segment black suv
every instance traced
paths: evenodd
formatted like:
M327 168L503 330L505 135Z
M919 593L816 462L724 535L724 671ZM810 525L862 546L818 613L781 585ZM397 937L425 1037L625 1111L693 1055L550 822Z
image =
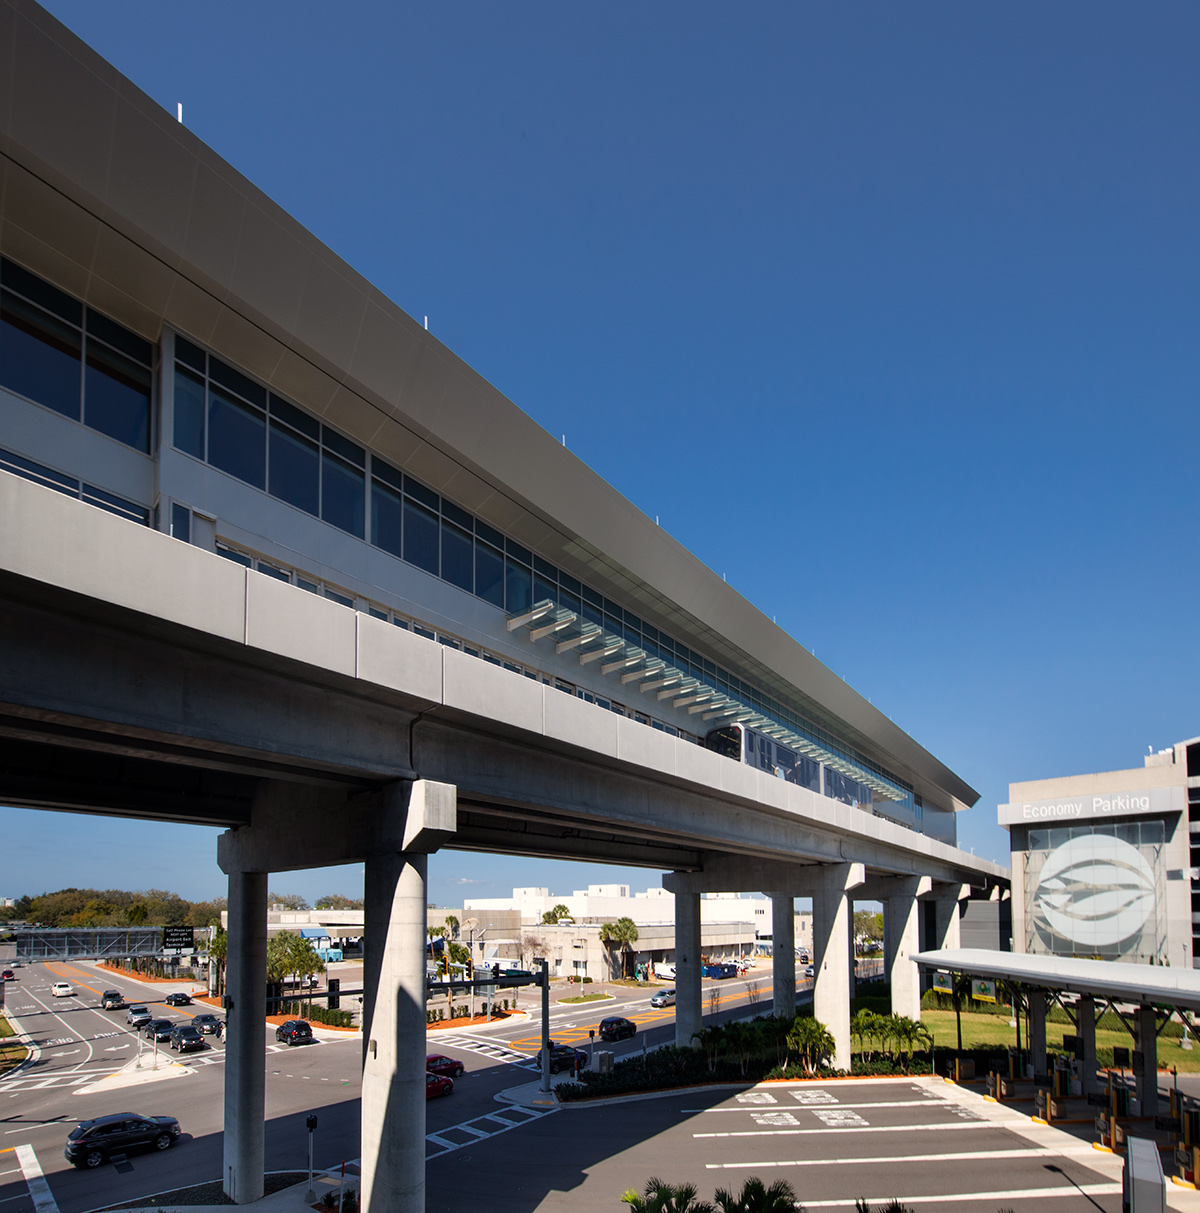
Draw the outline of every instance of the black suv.
M180 992L168 994L163 1000L165 1004L174 1007L179 1007L191 1005L192 999L188 994Z
M141 1029L144 1035L151 1041L162 1040L169 1040L175 1024L171 1019L155 1018L142 1025Z
M299 1043L306 1043L312 1041L313 1037L312 1029L309 1023L303 1020L288 1021L276 1028L276 1041L284 1041L290 1046Z
M216 1015L209 1013L202 1013L193 1017L192 1024L201 1034L216 1034L219 1026L221 1022Z
M206 1045L200 1032L196 1027L189 1023L175 1025L170 1034L170 1047L180 1053L205 1049Z
M64 1153L67 1160L77 1167L95 1168L114 1155L152 1147L161 1151L168 1148L179 1138L180 1126L176 1118L165 1116L144 1117L135 1114L123 1113L83 1121L69 1134Z
M626 1018L613 1016L604 1019L600 1022L598 1033L601 1040L610 1042L633 1037L636 1033L637 1027L635 1023Z
M551 1073L557 1073L562 1069L572 1070L577 1064L580 1069L588 1063L588 1054L567 1045L562 1045L551 1042L550 1049L550 1061L549 1068ZM540 1070L542 1063L542 1053L539 1049L535 1059L535 1063Z
M123 996L119 991L111 990L107 990L102 993L101 1004L103 1010L124 1009L126 1006L126 1002Z

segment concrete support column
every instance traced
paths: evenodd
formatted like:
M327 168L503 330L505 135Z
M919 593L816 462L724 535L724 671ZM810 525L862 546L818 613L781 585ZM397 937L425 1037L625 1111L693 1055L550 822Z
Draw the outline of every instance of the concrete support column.
M365 959L364 972L361 1179L361 1213L402 1209L422 1213L425 1207L425 1092L426 978L425 974L427 854L387 852L366 858L365 870Z
M1157 1021L1154 1006L1142 1006L1135 1012L1138 1029L1137 1046L1141 1054L1141 1064L1135 1067L1135 1077L1140 1116L1155 1116L1158 1111L1157 1064Z
M863 865L844 863L822 867L813 883L813 918L815 983L813 1003L814 1017L826 1027L836 1043L832 1064L838 1068L849 1069L851 1056L850 1017L850 984L852 957L849 945L850 933L847 922L850 915L849 891L863 883Z
M791 1019L796 1014L796 976L794 898L791 893L774 892L769 894L772 902L772 936L773 1014Z
M1031 990L1029 994L1029 1030L1031 1059L1035 1076L1048 1074L1047 1063L1046 1023L1047 1001L1045 993L1037 990Z
M957 949L961 948L960 913L960 898L957 890L951 893L935 896L935 927L936 939L929 944L930 950Z
M1081 996L1077 1003L1077 1032L1082 1045L1081 1078L1081 1093L1085 1097L1100 1090L1101 1085L1098 1081L1096 1051L1096 1026L1095 1003L1093 996Z
M676 892L674 897L675 911L676 1003L675 1011L676 1029L675 1043L679 1047L693 1048L697 1043L691 1038L702 1029L701 984L701 946L700 893Z
M224 1097L224 1135L223 1186L225 1194L240 1205L260 1200L264 1193L265 1055L263 1034L266 1010L267 872L230 872L228 878L227 998Z
M919 951L919 903L917 899L921 879L914 877L894 880L892 893L884 902L885 975L891 986L891 1007L893 1012L919 1021L921 999L920 978L917 966L910 957Z

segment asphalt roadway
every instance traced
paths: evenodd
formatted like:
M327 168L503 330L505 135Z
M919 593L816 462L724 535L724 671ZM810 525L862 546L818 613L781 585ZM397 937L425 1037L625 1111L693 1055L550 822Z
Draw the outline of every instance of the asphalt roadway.
M450 1095L427 1104L428 1208L454 1210L483 1206L496 1213L619 1209L621 1192L655 1175L674 1182L695 1181L706 1198L716 1186L739 1187L747 1175L790 1180L806 1208L854 1208L854 1200L899 1197L920 1210L928 1207L1119 1212L1119 1162L1054 1129L1032 1142L1029 1118L937 1080L775 1084L733 1091L729 1088L547 1111L528 1102L498 1102L498 1093L538 1081L531 1057L540 1045L540 997L531 989L520 996L532 1018L484 1027L430 1031L427 1049L461 1059L467 1071ZM82 1213L133 1200L217 1178L221 1174L223 1046L208 1036L208 1049L182 1059L190 1074L150 1084L90 1092L89 1087L136 1056L139 1041L125 1025L125 1012L99 1011L99 992L119 988L130 1002L154 1000L163 1017L186 1021L199 1007L167 1008L160 999L178 986L144 984L80 963L32 965L7 986L8 1008L37 1044L39 1056L14 1077L0 1079L0 1213ZM306 1116L317 1114L316 1162L324 1170L358 1159L360 1037L328 1034L313 1044L287 1048L263 1025L267 1065L267 1170L303 1170L307 1158ZM167 1153L142 1153L92 1171L74 1170L62 1156L66 1133L80 1119L122 1111L178 1116L184 1137ZM651 1010L648 990L616 988L611 1001L551 1005L551 1036L587 1048L589 1031L607 1014L624 1014L640 1025L637 1037L608 1047L621 1056L673 1038L673 1009ZM721 1017L770 1011L769 968L740 979L706 984L705 1009ZM1175 1189L1170 1207L1200 1210L1200 1195ZM78 997L53 999L49 985L62 979L74 983ZM554 999L580 991L555 984Z

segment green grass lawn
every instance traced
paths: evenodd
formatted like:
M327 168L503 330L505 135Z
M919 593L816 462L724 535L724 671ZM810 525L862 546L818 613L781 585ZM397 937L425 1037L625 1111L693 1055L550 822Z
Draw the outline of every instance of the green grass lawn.
M0 1011L0 1073L17 1065L26 1058L27 1052L24 1046L14 1043L10 1043L10 1039L16 1034L4 1014Z
M582 995L558 999L557 1002L561 1004L575 1004L611 1000L613 996L605 993L588 993Z
M991 1046L1016 1046L1016 1031L1003 1016L988 1014L975 1014L964 1012L962 1016L962 1039L964 1049ZM1200 1073L1200 1048L1189 1051L1181 1049L1179 1038L1160 1037L1158 1044L1158 1060L1160 1068L1176 1067L1181 1073ZM923 1009L920 1020L933 1033L937 1050L956 1048L957 1038L954 1012ZM1134 1043L1127 1031L1098 1028L1096 1034L1097 1053L1100 1064L1110 1063L1114 1045L1133 1049ZM1075 1028L1069 1023L1047 1022L1047 1047L1052 1050L1061 1049L1063 1034L1075 1034ZM1028 1049L1028 1042L1023 1024L1021 1044Z

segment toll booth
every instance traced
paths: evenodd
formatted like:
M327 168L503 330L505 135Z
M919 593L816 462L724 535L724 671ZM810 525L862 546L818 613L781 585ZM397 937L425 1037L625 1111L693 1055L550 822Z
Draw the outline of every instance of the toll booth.
M1129 1137L1122 1182L1122 1203L1123 1213L1166 1213L1165 1184L1158 1147L1154 1141L1139 1137Z

